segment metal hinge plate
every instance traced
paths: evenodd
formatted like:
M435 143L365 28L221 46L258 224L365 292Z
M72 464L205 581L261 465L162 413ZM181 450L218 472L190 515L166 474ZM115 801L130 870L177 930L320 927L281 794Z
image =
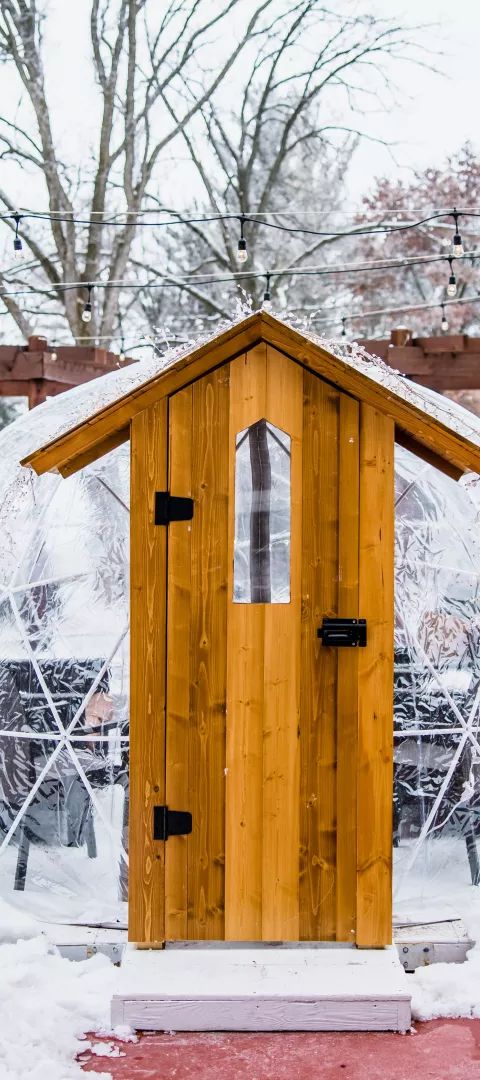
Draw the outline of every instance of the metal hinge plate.
M167 841L169 836L178 835L189 835L192 831L192 816L190 812L184 811L174 811L169 809L168 806L162 805L160 806L154 806L153 835L153 840Z
M167 525L173 521L187 521L192 520L194 511L194 503L192 498L186 497L172 496L169 491L155 492L154 525Z

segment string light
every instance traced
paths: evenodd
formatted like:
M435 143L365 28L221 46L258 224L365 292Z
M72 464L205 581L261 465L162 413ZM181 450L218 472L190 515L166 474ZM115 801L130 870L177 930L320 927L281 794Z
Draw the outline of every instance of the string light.
M123 332L122 334L120 344L119 361L123 363L126 359L125 345L124 341Z
M88 284L87 291L87 301L85 302L81 317L82 321L85 323L89 323L92 318L92 304L91 299L93 286Z
M443 332L447 332L449 328L449 324L446 316L445 305L443 302L441 305L442 316L441 323L441 328Z
M246 262L248 258L247 243L244 233L245 215L240 216L240 237L238 241L237 258L238 263L242 264Z
M270 287L270 282L271 274L267 271L266 278L266 286L265 291L263 297L263 306L265 310L269 311L272 309L272 305Z
M183 217L179 211L171 210L156 211L177 216L162 221L138 220L138 214L134 213L136 227L146 227L151 228L198 224L235 220L286 232L292 234L303 234L320 237L336 238L377 234L391 234L413 229L448 216L480 218L480 209L464 208L460 211L455 210L436 210L414 221L399 222L396 217L390 222L356 225L347 231L319 230L300 226L284 225L278 222L264 220L269 213L274 214L298 213L295 209L289 211L255 212L249 215L234 213L214 214L192 217ZM103 227L108 226L123 228L133 225L130 211L120 217L102 217L92 212L93 216L87 218L76 217L70 212L67 217L62 211L54 212L34 211L26 208L21 211L21 219L47 220L51 222L74 224L88 227L93 226ZM0 220L7 220L16 216L10 212L0 213ZM394 214L412 212L405 210L397 211ZM147 213L152 211L145 210L138 213Z
M464 249L458 225L459 215L455 207L453 213L455 228L455 233L453 238L451 251L452 257L462 257L464 254Z
M342 323L341 337L346 337L346 317L344 316L341 321Z
M452 259L453 258L449 258L448 260L450 268L450 274L448 283L447 288L447 295L450 297L455 297L457 293L457 283L455 274L453 270Z
M21 238L18 233L21 217L17 212L14 216L15 226L15 233L13 242L14 256L17 260L23 259L23 247Z

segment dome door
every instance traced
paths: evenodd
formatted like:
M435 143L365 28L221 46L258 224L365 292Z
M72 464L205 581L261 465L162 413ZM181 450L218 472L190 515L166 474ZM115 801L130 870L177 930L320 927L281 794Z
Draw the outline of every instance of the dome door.
M391 892L393 557L393 423L263 342L173 394L163 412L169 438L162 452L161 429L152 422L146 457L138 458L137 483L151 484L166 497L175 512L161 516L163 524L149 526L146 561L135 568L131 603L142 608L145 646L135 665L141 709L133 702L131 843L133 906L131 937L135 940L340 941L386 945L391 937ZM367 644L362 634L351 629L367 619Z

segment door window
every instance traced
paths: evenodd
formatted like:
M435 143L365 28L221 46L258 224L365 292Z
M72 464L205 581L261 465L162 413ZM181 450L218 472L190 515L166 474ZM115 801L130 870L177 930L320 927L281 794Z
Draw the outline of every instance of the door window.
M235 515L233 600L237 603L289 603L290 597L291 441L290 436L266 420L262 419L237 434L235 465Z

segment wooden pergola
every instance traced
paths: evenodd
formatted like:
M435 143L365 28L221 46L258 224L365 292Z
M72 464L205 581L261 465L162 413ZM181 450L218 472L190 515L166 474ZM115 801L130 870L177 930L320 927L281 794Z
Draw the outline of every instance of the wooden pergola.
M0 397L27 397L30 410L48 397L53 396L118 368L121 364L133 362L131 357L122 362L116 353L94 346L50 346L45 338L38 336L30 336L26 345L0 345Z
M95 346L52 346L42 336L31 336L26 345L0 345L0 397L27 397L30 409L48 398L118 368L121 363L133 363L132 357L121 361L117 353ZM480 390L480 338L467 335L444 335L415 338L410 330L402 327L393 329L389 339L359 339L359 343L413 381L442 393Z
M442 393L451 391L480 389L480 338L464 334L450 335L446 334L428 337L414 337L410 329L402 328L393 329L389 339L358 339L361 345L413 381Z

